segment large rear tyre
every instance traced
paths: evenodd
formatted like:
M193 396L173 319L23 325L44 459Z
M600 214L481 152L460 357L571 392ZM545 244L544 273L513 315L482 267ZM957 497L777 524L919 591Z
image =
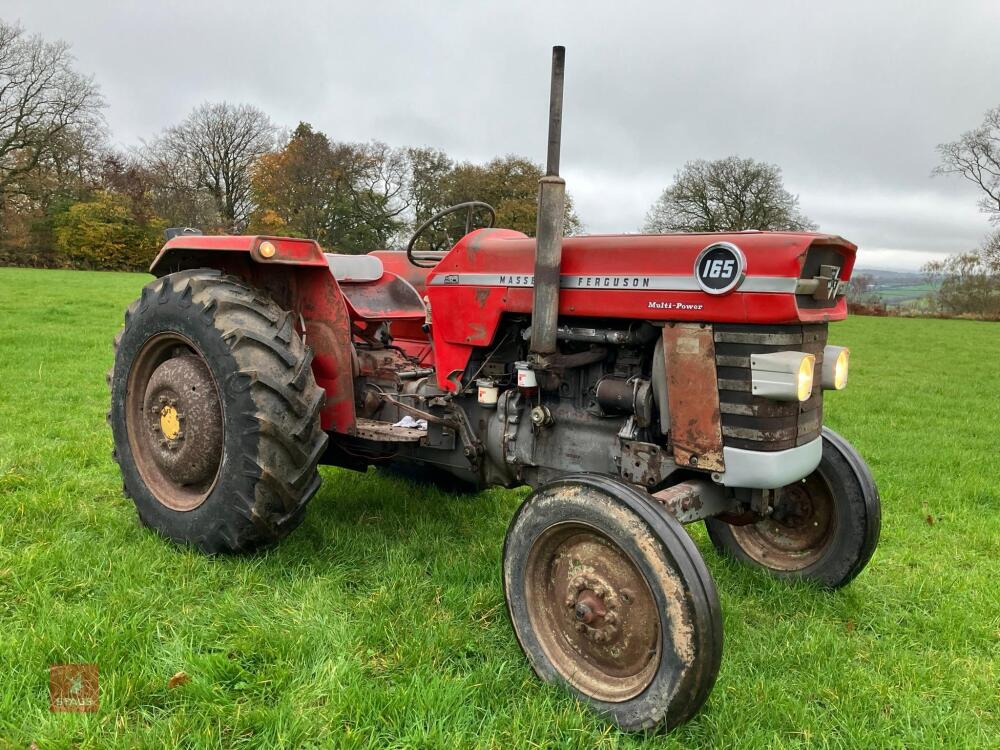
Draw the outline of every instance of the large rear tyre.
M239 279L207 268L167 275L147 285L125 314L125 325L115 341L115 364L109 376L112 395L109 417L125 492L135 503L141 522L174 541L189 543L208 553L247 551L279 540L301 523L306 505L321 484L317 466L327 442L318 417L325 399L311 372L312 354L295 331L291 314Z
M698 551L680 524L634 489L613 479L595 475L571 475L537 489L522 505L511 522L504 545L503 581L509 615L517 638L534 671L545 681L559 682L626 731L676 725L693 716L704 703L716 679L722 656L722 614L713 581Z
M853 446L832 430L824 427L822 460L816 470L806 478L783 488L773 514L768 518L746 525L731 525L717 519L707 519L705 523L711 540L719 551L739 561L762 568L781 578L809 580L831 589L844 586L860 573L870 560L878 543L881 521L880 500L876 484L866 463Z

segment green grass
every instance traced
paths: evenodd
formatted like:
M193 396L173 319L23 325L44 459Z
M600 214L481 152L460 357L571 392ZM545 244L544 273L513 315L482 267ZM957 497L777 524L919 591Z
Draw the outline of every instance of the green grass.
M827 421L856 444L880 481L884 513L882 543L869 568L845 590L834 593L779 582L719 558L700 526L689 528L715 576L725 611L726 647L720 679L701 715L674 732L649 739L621 734L533 676L506 622L498 561L506 525L524 492L492 490L470 498L450 496L379 475L324 469L325 482L300 529L276 549L253 557L212 559L175 547L139 526L112 460L104 376L124 308L148 278L141 275L0 269L0 747L168 747L642 747L998 747L1000 732L1000 324L959 321L858 318L834 326L831 340L853 347L851 385L827 401ZM50 664L91 661L100 667L101 707L96 714L49 713L47 681ZM178 670L190 675L190 683L169 690L166 682Z

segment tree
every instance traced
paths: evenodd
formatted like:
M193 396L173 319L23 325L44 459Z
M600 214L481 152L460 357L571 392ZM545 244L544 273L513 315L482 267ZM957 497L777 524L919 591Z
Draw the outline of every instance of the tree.
M327 136L300 122L283 149L261 156L252 172L251 191L255 207L251 220L252 231L314 238L328 248L344 252L364 252L387 246L398 240L405 223L402 217L409 205L404 191L408 167L406 153L381 143L355 144L331 142Z
M934 300L941 311L953 315L970 315L995 320L1000 319L1000 230L989 235L980 246L973 251L952 255L941 261L930 262L923 267L929 282L939 286Z
M238 233L245 229L251 210L251 169L259 158L273 150L276 144L277 129L264 112L250 105L235 105L225 102L201 104L181 124L168 128L146 151L147 166L163 180L163 191L170 194L204 191L211 200L223 230ZM195 203L186 208L192 211L198 207Z
M455 164L442 152L430 149L411 149L409 153L411 164L411 178L409 190L417 224L446 207L468 201L478 200L488 203L496 209L496 225L517 230L533 236L536 230L538 181L545 174L541 166L525 158L513 155L498 157L482 165L469 162ZM438 227L438 234L429 241L430 247L439 248L458 239L464 229L465 213L454 216L452 225ZM581 232L581 223L574 210L571 197L567 195L563 231L569 235Z
M93 80L75 71L68 44L61 42L47 42L38 36L26 36L21 27L0 21L0 212L12 197L25 194L28 183L39 168L70 153L80 155L79 149L69 148L96 133L103 133L103 123L100 113L104 103Z
M977 185L983 193L979 204L982 211L990 215L990 222L1000 223L1000 105L987 112L981 125L963 134L955 141L938 145L937 149L941 158L941 164L934 170L934 174L958 174Z
M131 213L126 199L122 196L103 191L95 194L91 200L67 204L55 217L54 239L56 250L74 265L103 270L146 270L161 243L164 224L161 220L138 221Z
M728 232L754 229L765 230L812 231L817 226L798 210L798 198L784 188L780 168L775 165L735 156L713 161L699 160L689 162L676 174L673 182L649 209L643 231L649 233L692 232Z
M945 313L974 315L992 319L1000 319L1000 231L996 231L986 237L979 247L971 251L950 256L944 260L927 263L923 269L931 282L940 284L935 299L937 306ZM933 174L957 174L977 185L982 193L979 206L993 224L1000 224L1000 106L987 111L980 126L966 132L953 142L940 144L937 149L942 161Z
M407 154L410 166L409 196L416 226L443 208L445 183L455 166L453 161L441 150L425 147L408 149Z
M847 293L848 304L869 307L879 307L884 303L877 289L878 285L875 277L869 274L853 274L849 283Z

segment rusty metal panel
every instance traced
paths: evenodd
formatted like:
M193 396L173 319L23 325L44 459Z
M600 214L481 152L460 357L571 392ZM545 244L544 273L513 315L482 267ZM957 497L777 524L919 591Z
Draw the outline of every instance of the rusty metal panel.
M671 422L670 434L675 460L679 465L714 471L724 471L723 443L713 330L711 325L696 323L669 323L663 327L662 335L667 378L668 402Z
M364 418L356 418L356 436L364 439L383 442L419 442L422 438L426 438L428 431L425 427L411 427L397 426L392 423Z

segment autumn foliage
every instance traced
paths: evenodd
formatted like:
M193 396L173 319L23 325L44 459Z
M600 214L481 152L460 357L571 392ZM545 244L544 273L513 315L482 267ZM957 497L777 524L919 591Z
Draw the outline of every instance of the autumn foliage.
M162 234L165 224L161 218L141 222L132 214L126 201L122 196L98 190L90 200L73 203L57 214L54 220L54 242L56 250L75 266L82 268L112 270L146 270L162 242Z

